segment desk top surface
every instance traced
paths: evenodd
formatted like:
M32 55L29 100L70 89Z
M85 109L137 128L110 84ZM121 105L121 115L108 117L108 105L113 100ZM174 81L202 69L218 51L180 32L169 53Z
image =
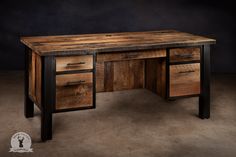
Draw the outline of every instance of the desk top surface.
M212 39L187 33L175 31L176 30L164 30L162 31L133 32L115 33L89 34L77 35L44 36L26 37L21 37L21 42L31 49L37 53L42 56L55 55L73 55L83 53L92 53L126 51L138 50L153 49L164 48L169 47L192 46L207 44L215 44L216 40Z

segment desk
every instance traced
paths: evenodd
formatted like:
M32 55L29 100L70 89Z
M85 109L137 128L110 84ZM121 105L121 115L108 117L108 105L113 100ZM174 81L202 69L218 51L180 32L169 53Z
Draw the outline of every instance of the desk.
M52 36L22 37L21 42L25 44L25 112L25 117L33 117L34 113L34 103L38 106L41 111L41 139L44 141L52 139L52 117L53 113L70 111L74 110L91 109L96 108L96 92L102 92L133 89L138 88L145 88L152 91L166 99L174 99L184 97L199 96L199 117L203 119L210 117L210 45L215 44L216 40L172 30L165 30L163 31L136 32L72 35Z

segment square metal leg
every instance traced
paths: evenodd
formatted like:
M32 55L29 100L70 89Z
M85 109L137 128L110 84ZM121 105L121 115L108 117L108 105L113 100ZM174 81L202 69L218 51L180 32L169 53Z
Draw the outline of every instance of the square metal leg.
M200 71L201 71L200 75L201 81L201 87L199 101L199 117L203 119L206 118L210 118L210 45L203 45L201 51L201 65Z

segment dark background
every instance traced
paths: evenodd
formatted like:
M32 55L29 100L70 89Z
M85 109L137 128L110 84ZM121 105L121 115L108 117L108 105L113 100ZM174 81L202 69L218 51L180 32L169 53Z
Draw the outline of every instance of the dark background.
M110 32L137 31L172 29L188 32L217 39L217 43L212 49L211 60L213 72L222 73L236 73L236 54L234 46L235 24L235 17L233 14L233 4L229 0L225 0L220 2L215 1L193 0L118 0L114 1L110 0L50 0L46 1L24 0L12 1L1 0L0 5L0 70L20 70L24 68L24 47L19 41L20 36L48 35L75 34Z

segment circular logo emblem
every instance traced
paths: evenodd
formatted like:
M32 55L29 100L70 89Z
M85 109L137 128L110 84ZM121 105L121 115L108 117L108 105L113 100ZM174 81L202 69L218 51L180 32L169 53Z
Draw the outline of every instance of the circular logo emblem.
M33 149L31 147L31 139L29 135L27 133L23 132L18 132L14 134L11 138L11 147L9 152L17 152L21 153L26 152L33 152Z

